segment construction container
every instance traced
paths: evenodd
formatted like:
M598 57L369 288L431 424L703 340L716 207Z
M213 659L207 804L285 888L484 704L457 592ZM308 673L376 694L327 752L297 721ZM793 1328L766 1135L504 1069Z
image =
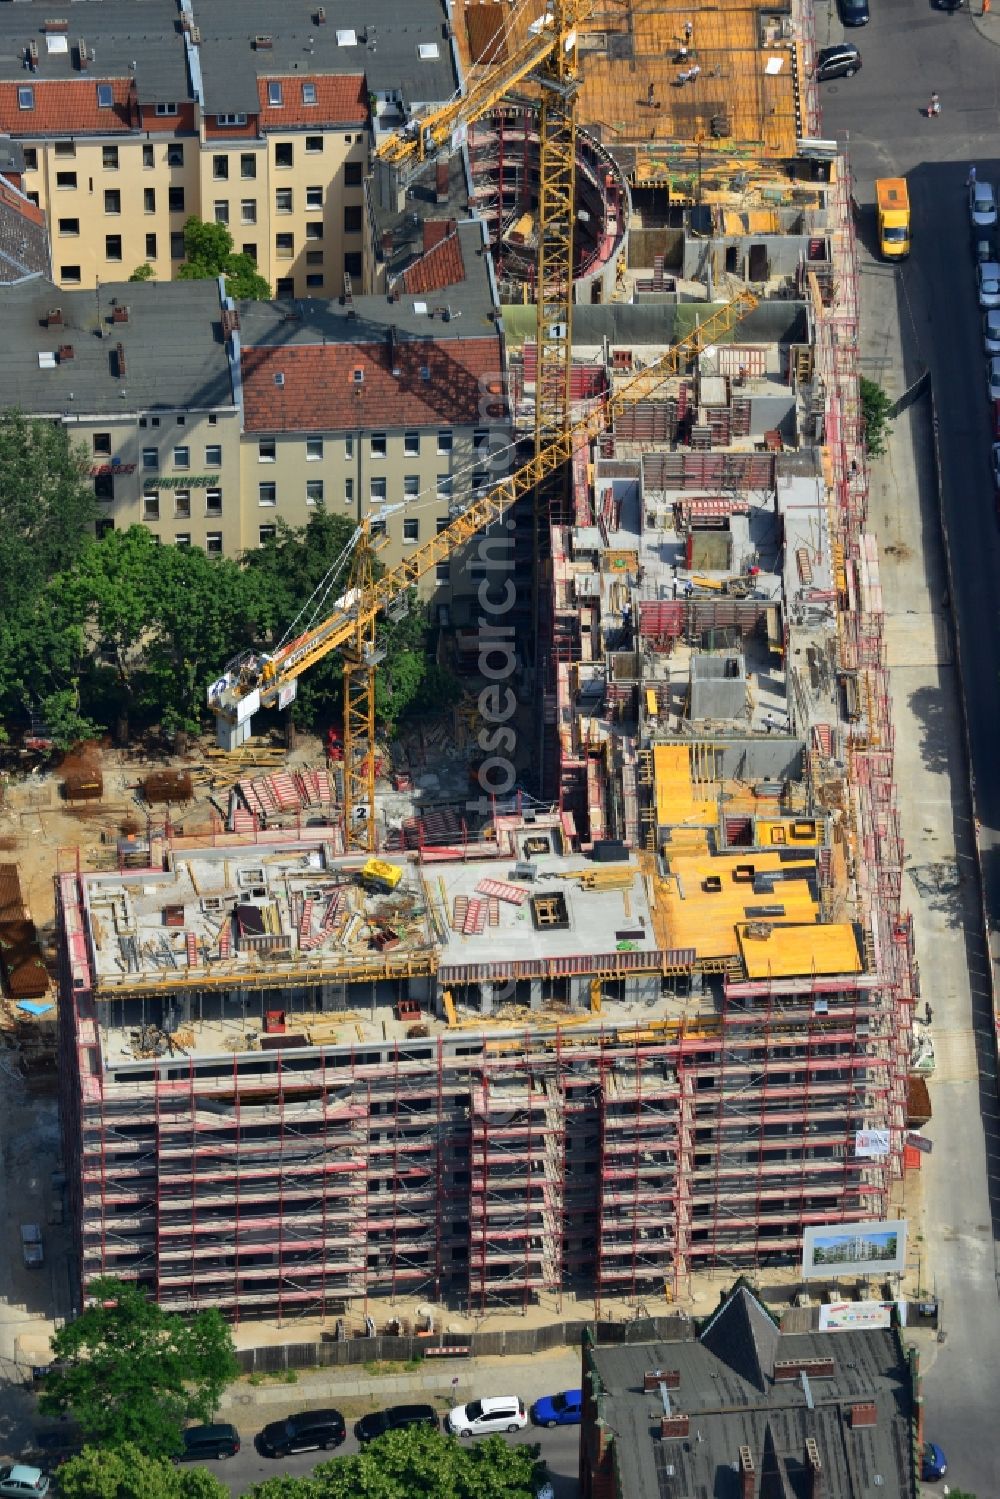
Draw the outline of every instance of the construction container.
M167 770L150 773L142 783L142 794L147 803L183 802L190 801L193 796L193 787L191 773L186 770Z
M103 795L103 775L99 768L89 767L66 772L61 786L62 796L67 801L99 800Z

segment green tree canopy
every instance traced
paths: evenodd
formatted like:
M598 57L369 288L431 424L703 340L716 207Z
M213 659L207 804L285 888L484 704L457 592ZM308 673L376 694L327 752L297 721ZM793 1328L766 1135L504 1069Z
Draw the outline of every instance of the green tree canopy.
M232 236L227 226L190 216L184 224L185 260L177 270L177 279L214 279L221 275L225 277L227 293L235 299L268 300L271 294L269 283L259 272L255 261L248 255L235 252Z
M217 1478L203 1467L176 1467L168 1458L149 1455L134 1443L129 1442L116 1449L85 1446L80 1454L69 1459L59 1467L58 1488L61 1499L230 1499L230 1490Z
M91 1282L92 1304L52 1338L53 1357L59 1366L46 1376L39 1404L44 1415L73 1415L87 1439L104 1447L121 1448L132 1442L150 1457L168 1457L179 1449L185 1421L211 1421L225 1387L238 1373L230 1332L216 1308L189 1318L164 1311L138 1288L110 1277Z
M65 430L51 422L32 421L16 411L0 413L0 609L5 615L32 601L51 575L73 564L86 549L98 510L92 485L87 482L88 461L82 449L72 449Z
M358 1453L322 1462L308 1479L276 1478L254 1486L248 1492L249 1499L532 1499L542 1471L537 1444L509 1446L497 1435L466 1446L439 1430L423 1427L385 1433Z

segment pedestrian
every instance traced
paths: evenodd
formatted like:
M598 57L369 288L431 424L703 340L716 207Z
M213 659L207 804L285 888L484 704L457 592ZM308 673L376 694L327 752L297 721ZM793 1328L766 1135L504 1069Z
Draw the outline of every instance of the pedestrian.
M688 47L682 43L674 54L673 61L678 64L685 62L688 58Z
M991 6L991 0L982 0L982 4L981 15L984 17L990 14Z
M941 107L938 93L936 91L932 93L926 112L928 118L937 117L940 113Z
M689 45L690 45L693 35L693 22L689 20L685 22L684 29L684 42Z
M967 186L971 187L975 185L977 178L976 167L973 163L970 167L967 179Z
M774 714L769 710L766 715L766 728L769 735L772 732L774 727Z
M652 81L648 84L647 97L647 107L654 107L655 97L655 86Z
M699 64L695 63L689 70L688 75L689 81L695 81L700 74L701 68Z

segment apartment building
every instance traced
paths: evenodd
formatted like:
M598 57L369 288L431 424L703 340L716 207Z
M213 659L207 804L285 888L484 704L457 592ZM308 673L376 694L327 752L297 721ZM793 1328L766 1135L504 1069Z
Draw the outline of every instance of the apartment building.
M456 62L442 32L446 17L440 0L416 0L404 17L383 0L366 7L366 26L356 30L357 12L343 0L324 5L294 0L279 9L260 0L144 0L140 12L130 0L97 0L85 8L52 6L43 0L0 6L0 130L24 148L22 190L48 217L54 280L67 289L126 278L146 262L160 281L172 278L184 256L183 225L189 215L228 225L237 249L250 253L278 296L338 295L348 275L359 285L364 275L364 179L367 172L370 102L400 92L430 102L450 98L457 83Z

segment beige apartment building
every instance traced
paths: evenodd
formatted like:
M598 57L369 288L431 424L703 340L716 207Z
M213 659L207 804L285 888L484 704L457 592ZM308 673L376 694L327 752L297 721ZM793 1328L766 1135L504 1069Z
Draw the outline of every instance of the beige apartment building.
M48 217L53 278L62 288L87 287L125 279L147 262L160 282L173 278L184 257L183 225L190 215L228 225L236 249L251 254L277 297L334 296L343 293L347 276L353 289L362 291L366 267L364 183L368 166L370 103L402 88L430 102L449 97L456 87L455 61L441 39L445 12L440 0L413 0L402 26L397 12L381 2L365 8L369 25L358 31L354 8L292 0L277 10L265 0L145 0L94 0L85 8L22 0L16 5L0 5L0 134L12 137L25 151L20 188Z

